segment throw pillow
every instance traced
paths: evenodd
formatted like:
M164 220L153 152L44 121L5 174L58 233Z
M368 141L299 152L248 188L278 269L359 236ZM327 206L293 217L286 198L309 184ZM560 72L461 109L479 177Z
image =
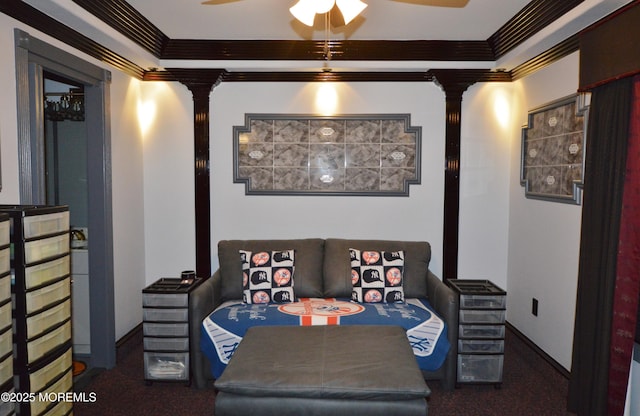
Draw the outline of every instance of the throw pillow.
M383 251L361 250L350 248L351 264L351 275L353 287L352 300L362 303L399 303L404 302L403 281L404 259L404 251Z
M294 260L295 254L294 250L270 251L251 251L239 250L242 265L243 279L243 302L251 304L280 303L294 302Z

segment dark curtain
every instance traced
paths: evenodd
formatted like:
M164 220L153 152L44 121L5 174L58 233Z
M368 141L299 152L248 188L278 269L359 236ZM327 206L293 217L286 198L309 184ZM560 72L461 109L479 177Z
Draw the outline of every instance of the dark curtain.
M616 280L614 298L610 353L608 399L608 416L622 416L624 411L628 381L633 352L640 288L640 128L640 77L636 77L634 81L631 108L624 187L619 237Z
M611 334L621 207L624 184L624 173L627 155L627 144L632 88L632 78L625 78L593 89L588 120L580 250L572 365L569 387L568 410L582 416L594 415L601 416L607 413L607 401Z

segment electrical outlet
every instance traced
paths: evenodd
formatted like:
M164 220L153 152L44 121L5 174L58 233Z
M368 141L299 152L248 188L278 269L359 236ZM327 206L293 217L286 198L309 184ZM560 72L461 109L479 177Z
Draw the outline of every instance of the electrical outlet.
M534 316L538 316L538 301L536 298L532 298L532 309L531 311Z

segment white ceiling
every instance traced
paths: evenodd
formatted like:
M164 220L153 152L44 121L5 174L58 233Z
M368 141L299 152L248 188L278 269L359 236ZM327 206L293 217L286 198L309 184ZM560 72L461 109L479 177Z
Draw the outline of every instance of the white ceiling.
M486 40L530 2L530 0L363 0L369 5L358 18L346 26L331 28L330 39L375 40ZM265 39L324 39L324 19L317 17L315 28L309 28L296 21L288 10L297 0L126 0L170 39L252 40ZM222 68L229 70L317 70L319 62L303 61L202 61L188 60L178 61L160 60L141 48L70 0L23 0L27 3L93 39L117 53L143 67ZM504 68L508 70L538 55L632 0L584 0L580 5L495 62L415 62L411 61L395 62L340 62L336 70L426 70L431 68L486 69Z
M373 40L377 39L408 40L485 40L531 0L365 0L368 6L350 25L332 30L331 37L336 39ZM128 2L171 38L198 39L324 39L324 18L316 16L315 31L295 20L288 10L297 0L129 0ZM456 7L437 6L448 4Z

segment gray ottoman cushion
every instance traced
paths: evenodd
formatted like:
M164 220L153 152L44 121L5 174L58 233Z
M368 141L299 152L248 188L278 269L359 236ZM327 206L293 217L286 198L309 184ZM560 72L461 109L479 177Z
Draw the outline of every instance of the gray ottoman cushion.
M254 397L235 395L231 393L219 392L215 400L215 416L427 416L428 412L426 406L425 399L404 400L396 401L372 401L332 399L289 398L277 397Z
M393 410L389 406L418 409L414 414L426 415L426 398L430 392L418 367L404 329L394 326L315 326L307 327L279 326L275 327L253 327L248 330L221 377L215 382L215 386L220 392L221 403L216 402L216 416L220 409L233 405L233 397L253 398L262 405L272 403L276 410L284 411L285 407L304 404L308 406L337 408L365 411L376 409L383 411ZM282 398L287 400L265 400L265 398Z

